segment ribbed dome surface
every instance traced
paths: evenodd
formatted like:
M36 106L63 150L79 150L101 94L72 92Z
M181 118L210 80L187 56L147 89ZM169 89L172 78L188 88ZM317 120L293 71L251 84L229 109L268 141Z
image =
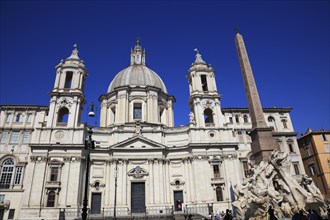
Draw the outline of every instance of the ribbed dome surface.
M134 64L124 69L118 73L110 84L108 89L108 93L114 91L115 88L123 86L152 86L160 89L165 93L167 93L167 90L162 80L155 72L144 65Z

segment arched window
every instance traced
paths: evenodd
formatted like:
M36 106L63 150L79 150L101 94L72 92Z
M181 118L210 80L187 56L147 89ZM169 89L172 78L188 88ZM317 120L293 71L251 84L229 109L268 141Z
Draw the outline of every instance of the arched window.
M136 120L141 120L142 118L142 103L134 103L133 108L133 119Z
M66 124L68 121L69 110L65 107L62 107L58 112L58 118L57 122L60 123Z
M248 123L248 116L246 115L244 115L243 118L244 123Z
M110 124L115 123L116 115L116 106L112 106L110 109Z
M3 164L1 172L0 184L0 188L5 189L9 189L12 184L12 180L14 173L15 164L13 160L9 158L4 161Z
M317 175L317 171L314 163L312 163L308 165L309 173L310 171L310 176L312 176Z
M165 123L165 108L162 104L160 107L159 105L159 122L161 123Z
M222 189L219 185L216 189L216 195L217 201L223 201L223 194Z
M8 115L7 113L6 122L6 123L10 123L12 119L12 115L10 112Z
M208 108L204 110L204 116L205 124L210 124L214 123L213 118L213 113L211 109Z
M16 115L15 122L22 122L23 120L23 114L20 113Z
M268 116L268 123L269 127L273 129L275 131L277 131L275 120L271 115L269 118Z
M52 190L48 192L47 203L47 207L55 207L55 199L56 195L55 191Z

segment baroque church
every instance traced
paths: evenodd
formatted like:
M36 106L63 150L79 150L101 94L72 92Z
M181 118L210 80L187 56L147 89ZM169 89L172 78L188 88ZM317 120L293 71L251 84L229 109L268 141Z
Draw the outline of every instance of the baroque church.
M221 96L217 88L215 70L205 61L197 49L195 58L186 75L188 82L187 87L190 95L187 108L190 108L189 124L175 127L173 107L176 101L175 97L170 95L160 76L146 65L146 53L138 41L130 53L130 65L115 75L108 88L104 88L99 100L100 104L100 117L99 126L90 127L81 121L82 111L85 106L84 85L87 79L87 69L84 62L78 55L78 50L75 45L71 55L56 66L55 79L48 106L30 105L0 105L0 219L81 219L85 189L88 189L87 197L88 217L159 216L170 216L174 214L192 214L207 217L211 212L233 208L231 204L235 199L231 187L241 184L249 175L249 164L253 162L249 132L252 127L249 108L225 108L221 106ZM290 115L291 108L274 108L263 108L264 117L280 150L289 154L291 161L290 171L293 176L305 173Z

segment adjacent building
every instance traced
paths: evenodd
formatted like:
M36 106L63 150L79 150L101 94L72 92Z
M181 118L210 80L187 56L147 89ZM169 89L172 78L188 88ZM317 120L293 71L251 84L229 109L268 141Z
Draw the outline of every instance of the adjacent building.
M242 182L249 174L248 166L251 154L251 139L249 135L252 126L248 108L222 108L221 97L215 78L215 70L203 60L201 55L197 50L195 60L186 74L188 80L187 89L190 95L187 108L190 108L190 114L186 116L189 123L183 126L174 127L174 114L173 107L176 101L158 74L146 66L146 53L138 41L130 53L130 65L109 79L109 86L100 97L100 125L92 128L92 138L95 142L95 148L89 152L91 158L88 200L91 216L116 216L146 215L150 216L169 215L173 213L189 213L207 216L213 210L224 210L231 207L231 203L234 199L231 187ZM75 46L71 55L56 66L55 79L48 106L30 106L1 105L0 110L0 166L1 171L0 178L0 216L5 219L57 219L61 216L67 219L75 219L81 217L86 167L86 158L85 141L87 137L87 125L81 121L82 110L85 104L84 86L88 75L84 62L78 57L78 50ZM280 150L289 153L292 162L291 171L292 175L304 174L304 169L290 115L291 108L274 108L263 108L263 116L268 126L273 129L272 134Z
M300 151L306 172L306 174L312 178L315 184L320 190L326 199L330 202L330 131L322 129L323 130L317 130L307 129L306 133L302 134L298 139L298 143Z

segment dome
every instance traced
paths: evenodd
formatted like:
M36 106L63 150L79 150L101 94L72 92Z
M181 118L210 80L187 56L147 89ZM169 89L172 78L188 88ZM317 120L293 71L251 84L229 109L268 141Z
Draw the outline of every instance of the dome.
M150 86L158 88L165 93L167 93L167 90L162 80L155 72L144 65L142 64L133 64L124 69L118 73L110 84L108 89L108 93L114 91L115 88L123 86L132 86L130 87L139 86L143 87L147 86Z

